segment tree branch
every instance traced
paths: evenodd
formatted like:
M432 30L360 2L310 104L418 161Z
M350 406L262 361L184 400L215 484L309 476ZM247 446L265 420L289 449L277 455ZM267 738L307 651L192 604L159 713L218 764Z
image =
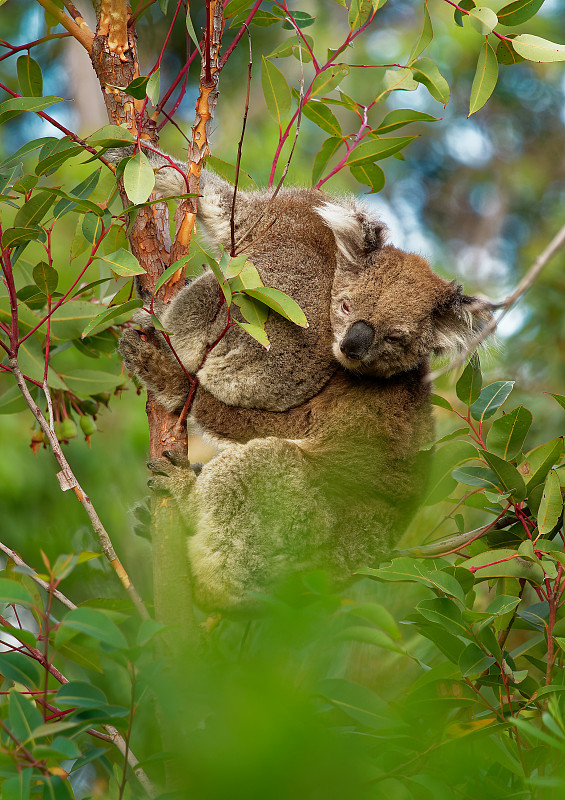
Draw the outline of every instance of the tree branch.
M429 374L426 380L431 382L454 368L460 366L475 349L480 344L496 329L500 322L520 297L528 290L551 259L565 244L565 226L564 224L551 241L535 261L531 267L521 280L515 290L502 302L491 304L492 310L503 309L498 318L494 318L475 336L466 349L462 352L446 366Z
M78 17L76 22L72 19L60 8L51 0L37 0L38 3L66 29L89 53L91 53L94 36L80 15ZM80 23L77 22L80 18Z
M111 565L129 595L141 618L145 620L150 618L143 602L116 554L109 536L102 523L92 503L78 482L64 455L60 444L53 430L47 422L43 414L31 396L20 369L16 355L10 358L10 367L22 394L30 410L38 422L48 440L55 457L61 468L57 476L62 491L73 489L79 501L83 505L101 545L103 553Z

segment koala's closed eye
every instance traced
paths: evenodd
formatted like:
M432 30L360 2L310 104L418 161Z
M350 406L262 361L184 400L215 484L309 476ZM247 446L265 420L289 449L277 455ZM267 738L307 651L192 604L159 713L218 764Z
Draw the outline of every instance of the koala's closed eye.
M408 334L403 331L393 330L384 336L384 341L388 343L394 343L392 344L402 343L406 342L408 338Z

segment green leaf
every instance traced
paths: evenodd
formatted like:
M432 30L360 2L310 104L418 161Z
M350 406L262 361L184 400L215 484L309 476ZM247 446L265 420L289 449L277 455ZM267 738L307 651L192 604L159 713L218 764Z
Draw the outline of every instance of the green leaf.
M92 370L78 369L67 372L63 372L62 375L69 389L79 396L84 397L102 392L112 391L118 386L125 382L125 376L119 373L115 374L98 370Z
M145 76L139 76L135 78L125 87L124 92L137 100L144 100L146 96L146 88L149 78Z
M464 561L460 566L466 569L482 567L475 572L475 580L484 580L492 578L506 578L510 577L523 578L536 584L541 585L544 579L544 574L540 565L524 558L519 557L516 550L502 548L483 552ZM508 557L513 557L505 561Z
M262 56L261 76L264 95L266 104L270 114L278 123L280 128L282 128L282 123L290 111L292 99L289 87L285 78L278 68L269 60Z
M565 45L555 43L533 35L527 34L520 34L513 39L513 47L515 51L525 59L530 61L544 63L561 61L565 60Z
M522 62L525 60L522 56L518 55L514 49L512 42L507 39L499 40L496 52L497 61L503 65L510 65ZM511 38L515 38L514 34Z
M334 638L339 641L356 641L369 644L401 654L405 654L405 651L397 644L384 632L367 626L351 626L339 632Z
M34 266L32 273L34 282L42 293L50 297L57 288L58 280L58 274L56 270L44 261L41 261Z
M303 112L304 116L311 120L320 128L331 135L341 137L342 135L340 124L330 108L319 101L315 100L311 100L303 106Z
M492 32L498 23L498 18L495 12L491 9L487 7L476 7L471 10L468 18L471 24L480 34L485 36Z
M477 449L469 442L461 442L457 441L448 443L433 454L427 493L423 502L424 505L432 505L439 502L447 497L457 485L457 481L452 476L452 471L460 464L478 457Z
M445 105L448 103L450 95L449 87L447 82L440 72L436 64L430 59L426 58L422 58L411 64L410 68L414 80L425 85L433 98Z
M17 73L22 95L32 97L42 97L43 89L43 78L40 65L28 54L20 56L17 60Z
M524 460L519 466L519 470L525 480L528 491L539 484L544 482L550 469L555 466L558 462L563 450L563 437L560 437L535 448L527 453Z
M423 27L418 40L411 52L408 62L410 64L424 51L433 39L433 29L428 9L427 2L424 5L424 20Z
M438 407L443 408L449 411L453 411L451 404L444 398L440 396L435 394L430 394L430 400L431 404Z
M76 143L69 137L62 137L48 152L46 156L42 150L40 157L35 169L35 175L39 176L46 175L53 173L64 163L71 158L83 152L82 146Z
M42 111L55 104L63 101L63 98L52 96L44 97L26 97L12 98L0 104L0 125L23 112L37 112Z
M223 177L231 184L235 184L236 166L208 154L206 161L207 168L211 168L215 173ZM238 179L238 188L245 191L251 191L257 188L255 183L249 174L240 168Z
M460 601L462 605L465 605L465 595L461 585L455 577L447 572L440 570L431 571L427 576L427 578L434 587Z
M64 617L55 634L55 643L56 647L65 642L74 635L74 631L85 634L112 648L127 648L127 642L121 631L109 617L100 610L89 608L78 608L71 611Z
M100 177L101 169L96 169L69 192L69 193L56 203L54 210L54 216L58 218L69 212L78 205L74 198L82 200L88 198L97 185ZM94 208L95 204L90 204L89 209L96 213ZM101 213L103 209L99 209Z
M392 639L401 640L401 635L393 616L383 605L376 603L362 603L347 609L349 614L353 614L369 621L376 625L387 633Z
M268 316L269 310L263 303L248 296L242 293L239 293L233 296L233 302L238 305L246 322L263 329Z
M136 644L140 647L145 647L150 642L167 627L153 619L147 619L142 621L137 633Z
M240 322L236 320L236 324L245 331L268 351L270 348L270 343L267 335L263 327L252 323Z
M348 20L351 30L355 30L365 24L371 14L376 13L379 9L383 7L387 0L352 0L348 16Z
M556 394L548 393L549 394L554 398L563 409L565 409L565 396Z
M350 171L352 175L359 183L367 185L371 188L368 193L376 193L382 190L385 184L385 174L381 167L371 162L362 162L364 163L350 166Z
M38 665L32 658L17 652L0 652L0 674L9 681L22 684L31 689L38 688L43 674Z
M149 197L154 188L155 182L155 175L147 157L142 151L138 151L134 156L129 159L125 167L123 176L124 182L124 188L131 203L136 204L144 203Z
M478 400L473 403L470 409L472 417L477 420L489 419L505 401L511 392L514 386L515 381L497 381L487 386L482 390Z
M74 706L82 708L96 708L107 703L107 699L102 691L97 687L82 681L70 681L59 688L55 696L55 704L58 706Z
M123 147L130 146L136 142L136 138L131 133L125 126L111 125L107 125L102 128L91 135L88 139L88 144L95 146L99 146L108 148Z
M100 305L80 300L73 300L63 304L53 312L51 319L51 335L57 339L67 340L76 338L80 336L84 328L85 324L95 318L100 309Z
M31 783L32 775L35 779L34 768L20 768L15 777L5 778L2 782L2 792L3 800L28 800L31 796Z
M343 679L323 679L317 686L317 692L338 708L357 721L370 728L377 729L390 727L390 713L386 704L371 690L359 684Z
M490 615L500 616L508 613L517 607L521 601L521 598L512 596L503 595L499 595L489 604L485 612Z
M440 119L429 114L409 109L396 109L388 113L375 131L379 136L384 134L389 133L415 121L440 121Z
M365 161L371 162L388 157L400 151L414 140L417 136L408 136L410 137L387 138L383 138L366 142L356 147L350 154L347 159L348 166L356 165Z
M19 165L23 158L30 153L41 148L47 144L54 145L57 140L53 137L43 137L26 143L11 155L0 163L0 170L15 165Z
M147 83L146 92L147 96L153 105L153 106L157 106L159 101L160 91L160 68L157 68L150 76Z
M382 83L385 93L390 93L394 91L414 91L418 88L418 84L409 68L401 68L399 69L387 69L384 74Z
M230 279L229 284L232 292L240 292L247 289L255 289L263 287L263 283L257 270L253 264L249 261L247 261L242 269L236 277Z
M459 667L463 677L478 676L496 662L494 656L487 656L476 643L471 642L467 646L459 658Z
M225 7L223 13L224 19L228 19L233 17L241 11L247 8L250 4L251 0L231 0Z
M228 259L226 267L222 270L224 275L227 279L234 278L240 274L248 261L248 257L246 255L234 256L229 256L225 251L223 255L227 255Z
M563 508L563 500L558 473L551 469L545 481L543 493L537 516L537 522L540 536L546 535L554 529L560 519Z
M499 490L499 482L495 474L489 469L485 467L473 466L466 466L453 470L451 474L454 479L460 483L467 485L485 488L495 491Z
M12 414L28 409L27 405L17 385L14 385L0 395L0 414Z
M495 88L498 78L498 62L496 54L488 41L485 41L481 49L471 90L469 112L469 117L481 108L488 100Z
M190 8L191 7L187 6L185 21L187 31L191 40L197 49L199 54L202 59L202 51L200 45L199 40L196 34L192 20L190 14ZM157 101L158 99L158 93L157 91ZM153 104L156 105L156 103Z
M245 292L248 296L255 298L274 310L281 315L298 326L306 328L308 324L305 314L296 302L290 297L281 291L277 289L269 287L262 287L255 289L246 289Z
M32 227L40 223L51 207L56 198L50 193L45 191L41 191L33 194L19 209L14 220L14 228L25 228Z
M532 423L533 419L531 412L523 406L519 406L511 412L494 421L486 440L488 450L506 460L512 460L520 451Z
M0 603L3 604L13 603L22 605L33 606L35 605L34 601L30 593L22 584L6 578L0 578Z
M404 557L398 557L378 568L362 568L357 570L356 574L368 576L376 580L387 582L416 582L430 587L433 585L428 576L429 573L433 572L448 564L445 560L439 558L435 559L427 559L424 561L416 561L412 558Z
M130 314L134 309L143 307L143 301L140 299L133 299L121 305L112 307L107 309L103 312L92 319L82 332L81 337L83 339L95 329L105 327L113 320L125 314Z
M457 396L466 406L470 406L479 398L482 385L482 376L479 357L476 353L471 356L468 362L456 385L456 392Z
M97 259L108 264L111 270L118 275L125 277L130 277L137 275L144 274L145 270L140 265L136 257L130 252L122 248L115 252L105 255L96 256Z
M534 16L543 4L544 0L517 0L504 7L497 13L500 24L507 26L512 26L521 24Z
M349 66L332 66L317 75L313 82L310 97L329 92L337 87L345 77L349 74L350 70Z
M320 150L316 155L314 159L312 171L312 185L314 186L320 178L327 163L343 144L343 140L336 137L331 137L326 139Z
M499 478L505 490L509 491L516 500L520 501L525 499L526 495L526 486L522 476L513 464L488 451L485 450L481 453L491 468Z
M11 689L9 693L9 718L11 730L18 740L24 742L30 739L30 735L34 728L43 723L42 716L31 699L23 696L20 692L15 689Z
M467 628L463 621L461 610L452 599L445 597L439 597L421 601L416 607L417 611L428 620L439 625L455 635L469 636Z
M164 271L160 276L155 286L154 293L155 295L161 287L171 278L179 272L179 270L183 269L190 259L186 255L176 261L167 268Z

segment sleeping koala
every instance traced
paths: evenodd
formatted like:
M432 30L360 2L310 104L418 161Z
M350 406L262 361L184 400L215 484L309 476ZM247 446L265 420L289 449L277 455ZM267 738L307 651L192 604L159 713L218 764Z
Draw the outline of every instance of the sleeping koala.
M236 325L218 341L228 322L228 311L214 275L209 271L182 289L169 305L160 310L159 317L186 372L198 375L199 385L228 406L282 412L301 405L322 389L339 365L356 372L385 377L416 367L427 354L443 352L472 338L488 316L485 307L433 273L424 259L384 244L385 227L357 202L332 200L312 189L285 189L271 201L268 190L238 194L234 221L237 250L248 255L266 286L272 286L290 295L305 312L309 326L303 329L271 311L265 327L272 346L268 351ZM188 391L188 378L162 337L142 337L134 330L125 331L119 346L128 369L141 378L160 403L172 411L183 407ZM197 214L209 237L229 249L233 187L213 174L203 173ZM183 191L181 174L169 167L157 171L157 190L173 194ZM231 305L231 315L242 320L236 305Z
M427 377L429 355L468 342L490 317L489 307L433 273L423 259L383 244L383 227L358 205L325 199L313 190L281 191L253 233L247 251L266 284L290 293L306 312L311 326L306 332L272 313L267 324L272 347L268 353L238 328L208 353L190 415L207 433L224 440L227 447L204 467L197 478L187 460L168 453L150 463L152 489L172 495L191 535L188 542L197 602L206 609L245 613L255 609L258 595L270 592L291 573L325 569L335 585L346 583L359 567L375 563L398 540L414 512L423 487L426 467L420 445L431 438L432 426ZM193 371L225 325L226 317L215 279L207 273L181 291L162 320L185 367ZM126 330L119 345L126 364L170 410L183 406L189 386L185 372L158 338ZM207 175L198 214L212 234L226 242L231 199L220 180ZM243 238L267 199L266 193L242 194L236 216L238 235Z

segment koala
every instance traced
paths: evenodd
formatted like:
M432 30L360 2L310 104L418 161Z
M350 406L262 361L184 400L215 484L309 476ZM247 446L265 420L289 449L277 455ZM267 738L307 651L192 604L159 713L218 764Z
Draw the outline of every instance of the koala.
M228 406L282 412L300 406L318 393L339 366L363 374L386 377L414 368L430 353L442 353L471 339L486 319L480 303L433 273L424 259L385 244L386 228L358 202L331 199L314 189L283 189L273 200L269 191L239 192L234 217L236 251L247 254L265 283L290 295L304 311L309 325L303 329L271 311L265 327L272 346L268 351L236 325L223 334L228 323L228 310L214 275L209 271L182 289L169 305L158 310L161 322L169 334L174 354L160 336L142 338L133 329L124 333L119 347L128 369L141 378L157 400L171 412L183 406L188 392L188 379L178 362L191 375L198 374L199 385ZM197 215L210 239L231 248L230 220L234 188L215 175L203 171ZM156 190L166 194L180 193L186 189L181 173L167 165L165 158L150 152L150 158L156 167ZM238 308L232 304L230 314L243 321Z
M181 291L161 317L184 368L200 378L190 416L208 434L223 441L224 449L196 475L188 461L169 452L149 463L152 489L172 496L189 532L188 543L196 600L203 608L236 614L254 613L260 595L271 592L290 575L323 568L336 586L345 585L360 567L377 563L401 536L415 510L425 483L426 455L418 449L433 435L428 377L430 355L465 345L490 318L489 304L463 294L461 288L435 275L424 259L384 244L384 227L356 203L330 199L312 190L288 189L269 204L265 191L240 195L236 211L236 238L242 239L265 284L287 291L305 311L311 325L304 331L272 313L266 325L273 345L268 353L239 329L233 329L208 353L228 320L216 281L208 272ZM186 373L158 336L130 329L125 331L119 346L126 365L169 410L182 408L190 385ZM198 214L210 233L228 245L231 193L219 178L206 174Z

